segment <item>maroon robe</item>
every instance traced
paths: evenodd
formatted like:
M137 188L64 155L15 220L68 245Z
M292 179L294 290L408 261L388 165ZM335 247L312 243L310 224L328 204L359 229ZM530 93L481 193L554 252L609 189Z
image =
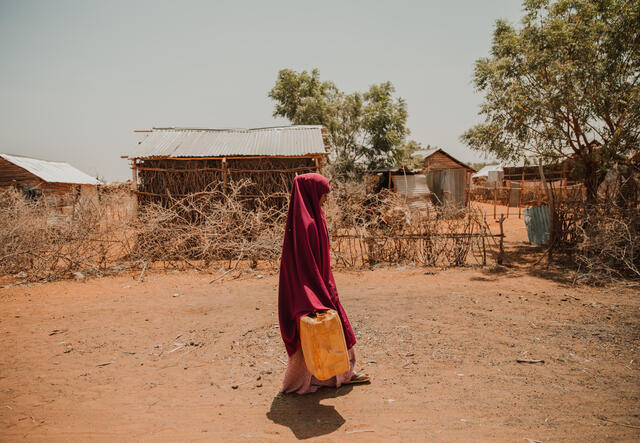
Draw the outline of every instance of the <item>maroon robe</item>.
M328 180L320 174L310 173L297 176L294 180L289 205L281 259L278 306L280 330L288 355L292 356L300 348L299 329L300 318L314 311L335 310L340 315L348 350L357 343L346 314L339 300L337 291L330 264L330 248L327 227L319 201L321 196L330 192Z

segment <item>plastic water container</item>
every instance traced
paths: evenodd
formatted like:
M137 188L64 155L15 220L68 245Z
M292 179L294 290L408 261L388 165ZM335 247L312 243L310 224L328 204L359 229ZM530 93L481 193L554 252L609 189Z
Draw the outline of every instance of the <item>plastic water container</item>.
M339 374L347 372L350 368L349 359L342 325L338 313L332 309L324 312L317 312L301 318L300 323L300 335L302 351L307 368L318 380L327 380Z

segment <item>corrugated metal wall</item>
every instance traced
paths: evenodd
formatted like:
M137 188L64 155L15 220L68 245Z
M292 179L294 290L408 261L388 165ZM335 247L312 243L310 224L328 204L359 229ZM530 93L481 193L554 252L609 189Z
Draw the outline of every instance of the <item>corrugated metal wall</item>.
M537 245L547 245L549 237L550 215L549 207L545 205L542 206L534 207L522 210L530 243Z
M429 188L435 195L440 202L447 203L451 203L461 207L465 206L466 201L465 197L467 169L459 168L457 169L451 169L433 170L427 172L427 184Z
M427 185L426 175L417 174L415 175L395 175L392 177L394 188L398 193L408 198L427 198L431 193Z

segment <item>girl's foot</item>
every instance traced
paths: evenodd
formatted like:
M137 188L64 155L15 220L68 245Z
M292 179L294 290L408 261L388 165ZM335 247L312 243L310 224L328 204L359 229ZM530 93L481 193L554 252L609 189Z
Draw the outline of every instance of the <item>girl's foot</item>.
M357 374L359 375L354 375L350 380L343 383L344 384L353 384L370 383L370 379L368 375L364 374Z

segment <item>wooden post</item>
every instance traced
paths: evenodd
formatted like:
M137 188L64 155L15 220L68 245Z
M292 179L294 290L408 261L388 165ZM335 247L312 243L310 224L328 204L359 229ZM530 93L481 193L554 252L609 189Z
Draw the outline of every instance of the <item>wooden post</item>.
M494 221L496 218L496 209L497 201L497 182L498 181L494 182L494 194L493 209L493 213Z
M471 192L471 173L468 169L466 172L465 199L466 197L465 203L465 207L466 205L469 209L470 208Z
M519 218L521 218L522 197L522 194L523 196L525 186L524 185L524 168L522 169L521 178L521 185L519 201Z
M228 170L227 159L222 157L223 180L223 182L225 190L227 189L228 179Z
M537 206L540 206L542 202L542 199L541 194L542 196L541 184L539 181L538 184L536 188L537 198Z
M136 159L132 159L131 165L132 171L132 184L131 188L134 192L138 189L137 182L137 166Z
M485 236L483 233L482 238L482 243L483 261L483 266L486 265L486 249L485 240Z
M320 173L320 169L319 158L317 157L314 158L316 169L316 173Z
M466 188L466 205L468 210L470 210L471 204L471 175L470 171L467 171L467 176L466 174L467 179Z
M511 187L511 183L509 181L508 190L507 208L506 218L507 217L508 219L509 215L509 211L511 198L511 191L512 191Z
M486 265L486 251L485 236L484 233L482 237L483 257L483 265ZM485 227L487 227L487 232L491 233L490 232L490 230L488 227L486 219L486 214L483 209L482 211L481 209L482 215L482 219L484 228Z
M541 160L539 160L539 168L541 179L545 189L547 195L549 206L549 240L548 244L549 248L549 260L553 259L552 258L552 247L554 243L555 237L554 235L555 231L554 225L555 211L555 204L552 193L547 184L545 177Z
M519 195L518 206L518 217L520 220L521 216L522 198L524 191L524 187L523 185L524 181L521 182L521 183Z
M504 252L503 244L504 236L503 223L505 219L504 215L502 213L499 222L500 230L499 251L497 262L497 263L501 265L503 264Z
M137 160L134 158L131 163L132 173L132 181L131 190L134 196L133 201L133 207L134 213L137 213L138 207L139 202L138 201L140 197L139 195L134 193L138 190L138 185L137 180L138 182L137 169Z

